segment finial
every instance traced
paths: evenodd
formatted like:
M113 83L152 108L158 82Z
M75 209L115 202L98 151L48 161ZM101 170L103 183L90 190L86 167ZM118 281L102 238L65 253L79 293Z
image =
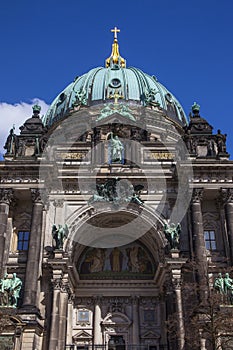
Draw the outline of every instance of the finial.
M195 116L198 116L199 114L200 109L200 105L198 105L195 101L192 106L192 111Z
M121 32L119 31L121 30L116 27L110 31L114 33L114 41L112 45L112 52L110 57L106 59L106 68L110 67L113 69L117 69L120 67L125 68L126 66L126 61L120 55L119 51L119 47L117 37L117 33Z

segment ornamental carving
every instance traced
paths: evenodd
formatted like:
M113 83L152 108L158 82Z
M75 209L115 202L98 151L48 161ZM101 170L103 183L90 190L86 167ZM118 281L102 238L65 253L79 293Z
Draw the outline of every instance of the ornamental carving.
M203 188L194 188L193 191L192 199L192 203L198 203L202 201L203 196L203 192L204 192Z
M42 189L31 189L31 196L33 204L38 203L42 204L46 204L47 203L47 199L48 199L46 191Z
M222 188L220 190L220 196L221 200L224 204L229 203L233 203L233 188L230 188L226 189Z
M180 289L182 285L182 280L179 278L173 278L172 280L172 284L175 289Z
M4 203L5 204L10 205L13 199L13 193L14 193L13 189L0 189L0 203Z

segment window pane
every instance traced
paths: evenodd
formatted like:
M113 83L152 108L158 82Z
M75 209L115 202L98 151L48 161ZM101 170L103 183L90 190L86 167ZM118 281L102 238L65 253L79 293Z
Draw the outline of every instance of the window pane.
M27 240L29 239L29 232L27 231L28 232L24 232L24 239Z
M204 231L204 233L205 239L209 239L209 231Z
M216 250L216 243L217 242L213 241L212 240L211 245L212 250Z
M18 232L18 239L21 240L23 239L24 232L20 232L22 231Z
M211 248L210 245L210 241L206 241L205 244L206 245L206 249L210 249Z
M18 241L17 250L22 250L22 241Z
M215 240L215 232L214 231L210 231L210 238L211 240Z

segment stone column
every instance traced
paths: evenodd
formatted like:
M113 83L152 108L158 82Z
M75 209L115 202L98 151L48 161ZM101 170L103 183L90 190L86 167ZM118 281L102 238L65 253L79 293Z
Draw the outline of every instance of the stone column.
M5 246L7 230L8 219L9 211L10 204L13 198L13 190L11 189L0 189L0 277L3 277L4 271L3 272L4 265L3 267L4 256L4 252L6 248Z
M132 317L133 321L132 328L132 341L133 345L139 345L140 341L139 340L139 297L136 296L132 298Z
M202 215L201 202L203 194L203 189L193 189L193 195L191 205L192 226L192 230L194 242L194 249L196 258L197 266L197 274L200 285L205 289L207 281L207 258L205 244L203 224L203 219Z
M221 189L222 199L225 204L225 213L226 219L227 231L230 249L231 265L233 262L233 189Z
M52 312L51 323L50 336L49 349L52 350L58 350L59 329L59 317L60 297L61 279L57 279L53 281L53 299Z
M69 293L68 286L66 285L62 285L61 292L60 291L59 319L59 325L58 350L62 350L65 349L66 341L67 320L68 298L68 291Z
M41 250L42 228L42 223L43 211L44 207L39 189L31 189L32 198L33 204L32 218L30 235L29 242L29 246L27 262L26 269L24 289L24 294L23 307L30 307L37 308L37 300L38 282L40 263Z
M101 311L100 302L100 298L96 298L95 301L94 318L94 345L98 344L102 344L102 340L101 323Z

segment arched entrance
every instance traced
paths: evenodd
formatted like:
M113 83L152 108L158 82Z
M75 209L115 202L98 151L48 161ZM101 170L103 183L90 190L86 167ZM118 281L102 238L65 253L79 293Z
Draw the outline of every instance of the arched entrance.
M139 238L123 245L102 247L95 246L85 246L70 238L67 249L70 253L72 268L69 273L69 277L72 282L75 292L72 308L69 327L72 327L72 342L78 348L85 347L110 349L114 350L135 349L158 349L164 331L161 325L165 322L165 304L161 297L162 285L165 277L161 269L161 252L165 243L161 228L150 225L149 230ZM89 223L95 221L95 225L106 228L111 224L115 223L116 230L120 221L122 223L133 222L134 214L121 210L115 217L102 213L87 215ZM75 234L82 235L88 234L87 227L83 228L76 216L76 222L70 225L73 230L73 239ZM145 336L150 333L150 337Z

